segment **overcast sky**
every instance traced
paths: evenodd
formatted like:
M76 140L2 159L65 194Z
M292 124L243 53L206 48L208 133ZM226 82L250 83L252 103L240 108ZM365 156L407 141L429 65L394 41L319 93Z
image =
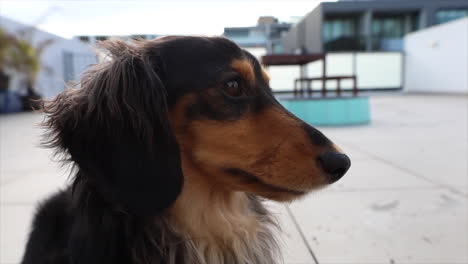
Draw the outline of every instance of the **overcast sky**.
M0 16L5 16L26 24L33 24L44 30L60 36L69 38L75 35L100 35L157 34L193 34L218 35L222 33L224 27L250 26L255 24L259 16L270 15L278 17L282 21L290 21L292 17L302 16L314 9L322 1L316 0L189 0L154 0L118 1L114 0L100 1L83 0L79 1L58 0L52 1L0 0Z

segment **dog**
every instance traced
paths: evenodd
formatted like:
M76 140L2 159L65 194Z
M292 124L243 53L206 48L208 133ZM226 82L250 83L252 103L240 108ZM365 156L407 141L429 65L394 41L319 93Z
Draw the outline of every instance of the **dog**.
M350 167L350 159L324 135L283 108L273 95L267 73L253 56L229 40L218 37L170 36L153 40L130 43L122 40L106 40L99 45L107 52L104 61L91 67L83 76L77 88L70 88L43 104L45 134L44 145L54 149L65 164L73 164L70 186L52 196L40 205L34 219L22 263L79 264L156 264L160 263L233 264L269 264L282 262L277 244L275 219L262 204L264 200L291 201L340 179Z

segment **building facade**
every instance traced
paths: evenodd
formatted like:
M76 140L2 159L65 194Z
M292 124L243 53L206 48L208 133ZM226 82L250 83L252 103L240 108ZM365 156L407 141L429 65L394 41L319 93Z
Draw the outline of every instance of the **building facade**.
M282 53L283 49L282 45L281 38L291 27L291 23L280 22L275 17L267 16L262 16L257 20L257 25L249 27L228 27L224 28L223 36L235 42L241 47L249 49L258 55L266 53ZM121 35L117 36L109 35L84 35L76 36L73 38L88 44L95 44L96 42L106 40L112 37L115 37L123 39L141 39L148 40L163 36L165 35L149 34L141 34L139 35Z
M291 28L292 24L290 23L281 23L274 17L268 16L264 16L259 18L256 26L248 27L228 27L224 28L223 36L230 39L235 42L240 46L244 48L265 48L267 53L282 53L284 52L281 40L282 35L286 33Z
M284 53L315 53L339 51L403 51L403 39L406 34L428 27L468 16L468 1L464 0L343 0L336 2L326 2L322 3L309 13L297 24L288 31L281 39Z

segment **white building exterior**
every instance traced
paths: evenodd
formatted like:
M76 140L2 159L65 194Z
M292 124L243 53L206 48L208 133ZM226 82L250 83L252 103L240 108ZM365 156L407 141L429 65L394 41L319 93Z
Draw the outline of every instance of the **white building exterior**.
M406 92L458 93L468 94L468 18L464 18L455 21L443 24L412 33L405 37L405 43L406 59L404 88Z
M96 63L96 58L90 46L84 44L78 40L66 39L38 29L30 26L21 24L5 17L0 17L0 27L10 33L15 33L28 28L31 32L33 47L42 41L52 39L53 43L46 48L42 54L41 61L43 66L39 73L35 88L43 97L50 98L54 96L65 89L65 82L71 80L77 80L85 68L91 64ZM22 80L23 77L19 74L11 72L9 90L22 94L25 89Z

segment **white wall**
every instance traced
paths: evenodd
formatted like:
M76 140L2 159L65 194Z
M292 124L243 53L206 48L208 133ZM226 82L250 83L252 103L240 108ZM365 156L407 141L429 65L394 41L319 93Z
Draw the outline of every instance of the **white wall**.
M402 87L403 61L403 55L398 52L371 52L367 53L356 53L356 71L358 86L360 88L372 88L376 89L381 88L395 88Z
M336 53L326 53L327 62L326 69L328 77L344 75L351 75L355 74L357 77L357 89L386 89L391 88L395 89L402 88L403 60L403 54L399 52L338 52ZM270 85L274 91L292 91L295 79L300 77L300 66L269 66L267 69L271 77ZM322 67L323 63L321 60L307 64L307 77L322 77ZM350 89L354 86L352 80L343 80L341 84L341 89ZM327 90L337 90L337 81L331 80L326 82ZM319 80L312 83L313 89L319 91L322 87L322 82Z
M49 98L54 96L65 89L64 70L64 53L67 52L74 54L78 58L84 57L88 59L72 61L76 72L74 78L77 79L79 75L88 64L93 63L94 53L89 46L82 43L76 40L65 39L47 32L36 29L32 29L32 42L34 46L44 40L53 39L53 43L46 48L42 54L41 59L41 64L45 67L39 72L37 82L35 87L44 97ZM0 27L10 33L15 33L31 26L24 25L4 17L0 17ZM22 76L14 73L11 77L9 89L20 93L24 93L24 85L22 81ZM51 71L44 70L48 67Z
M428 92L451 93L468 93L468 17L451 22L429 28L410 34L405 37L406 62L404 89L408 92Z
M270 82L269 84L273 91L283 91L287 90L292 91L293 89L295 79L300 77L300 66L269 66L266 70L268 73L270 78Z

